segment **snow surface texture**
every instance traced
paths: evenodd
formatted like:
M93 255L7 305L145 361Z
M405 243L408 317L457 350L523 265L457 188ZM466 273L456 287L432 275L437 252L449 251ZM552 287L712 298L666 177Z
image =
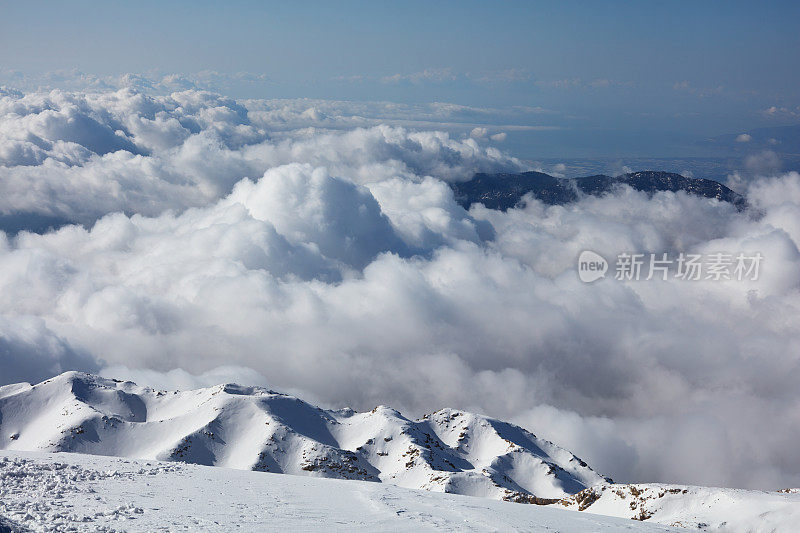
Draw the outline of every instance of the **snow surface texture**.
M24 531L217 531L221 532L302 531L455 531L604 532L609 531L662 532L672 530L663 526L554 508L416 491L385 484L278 475L184 464L149 462L73 454L47 454L39 452L5 452L0 457L0 515Z
M184 392L165 392L82 373L69 372L36 385L19 384L0 387L0 449L56 451L183 462L287 474L387 482L399 486L522 502L552 502L604 481L602 477L571 453L512 424L447 408L414 422L392 409L381 406L363 414L350 410L326 411L293 397L263 389L229 384Z

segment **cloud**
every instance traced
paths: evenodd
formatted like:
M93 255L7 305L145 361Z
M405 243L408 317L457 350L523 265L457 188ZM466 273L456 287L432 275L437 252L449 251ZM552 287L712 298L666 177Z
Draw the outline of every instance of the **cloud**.
M476 127L472 129L470 133L470 137L477 139L481 139L486 137L488 133L488 132L487 128L483 127Z
M687 80L683 80L674 83L672 87L674 91L678 91L697 96L699 98L707 98L724 93L725 87L721 85L714 87L697 87Z
M114 379L127 380L139 383L145 383L152 388L159 390L189 390L207 387L225 383L234 383L247 386L255 386L268 387L268 381L264 376L253 370L248 368L232 366L221 366L196 375L181 369L175 369L165 372L143 369L133 369L123 366L116 366L103 368L100 374L104 377Z
M739 135L738 135L735 140L737 142L742 143L746 143L751 141L752 140L752 136L748 134L744 133Z
M611 86L615 83L613 81L605 78L595 79L588 82L589 86L595 88L606 88Z
M539 80L535 82L535 85L546 88L561 89L580 87L583 86L583 82L580 78L574 77L576 78L566 78L554 80Z
M632 82L608 79L609 78L597 78L589 80L585 80L579 77L573 77L551 80L538 80L533 83L541 88L562 90L575 89L585 90L590 89L605 89L613 87L620 88L635 86Z
M246 177L255 178L274 166L299 161L327 167L338 176L363 184L390 176L421 178L429 174L446 179L468 179L475 171L524 168L520 161L469 140L457 140L445 132L419 131L381 125L379 120L357 120L319 109L313 102L283 105L243 102L197 90L178 91L167 96L151 96L127 88L112 92L82 94L59 91L26 94L7 90L0 95L0 222L6 222L5 229L17 228L24 217L59 223L66 221L90 224L107 213L118 211L154 216L170 209L178 210L205 205L229 193L235 183ZM440 105L424 110L432 119L478 112L463 107ZM346 131L330 130L318 133L308 127L313 125L349 126ZM388 173L382 176L373 175L376 171Z
M417 415L448 405L514 420L577 451L600 470L623 481L672 481L767 488L795 485L800 472L796 443L800 437L800 370L797 340L800 330L800 175L793 173L754 180L746 192L755 210L741 213L728 204L678 193L643 194L624 187L604 197L588 197L564 207L535 203L505 212L458 206L447 183L482 172L526 169L522 163L471 138L385 125L344 129L287 126L303 120L330 121L338 103L238 101L193 89L159 97L123 90L82 94L5 92L0 105L1 211L22 223L30 212L86 222L45 233L0 234L0 382L33 381L68 368L97 371L169 389L237 379L294 392L324 405L366 408L385 403ZM582 250L593 250L610 259L620 252L760 252L765 258L757 281L579 282L574 263Z
M794 118L800 116L800 105L793 109L789 107L783 106L770 106L762 111L763 115L770 118Z
M383 124L412 127L420 129L436 129L468 131L480 124L497 124L519 121L516 125L510 124L511 128L524 129L537 127L526 123L534 120L537 115L556 113L539 107L514 106L509 108L493 108L469 106L443 102L435 102L420 104L405 104L393 102L359 102L311 99L292 99L248 100L247 104L250 117L266 125L273 131L284 131L311 127L329 129L350 129L356 127L367 127Z
M405 255L409 254L403 243L396 235L388 218L382 212L378 203L367 188L331 176L322 168L313 168L309 165L292 164L271 169L257 182L244 180L236 185L230 195L221 205L243 205L254 219L269 222L277 232L295 244L311 244L325 257L339 261L349 266L360 269L370 263L378 253L388 250Z
M753 176L771 176L779 172L781 165L780 157L774 152L770 150L765 150L758 153L746 156L744 160L744 166L747 172Z
M413 84L430 83L443 83L456 81L458 77L452 68L430 68L409 74L396 74L385 76L380 79L381 83L390 84L396 84L405 82Z
M385 84L400 84L404 83L413 85L430 84L438 84L458 82L477 84L507 84L526 83L531 80L532 74L526 69L516 68L475 72L459 72L450 67L444 68L429 68L409 74L396 73L391 75L380 77L379 82ZM344 81L360 83L364 81L364 75L354 77L347 77Z
M23 382L35 383L74 368L81 368L90 372L99 370L100 362L87 353L77 350L65 339L52 332L41 318L22 315L12 315L0 317L0 384Z
M495 84L502 83L524 83L530 81L533 76L531 72L526 69L518 68L511 68L513 69L493 70L474 73L468 73L467 76L471 81L478 83Z
M269 77L262 73L243 72L223 73L211 70L204 70L199 72L178 74L174 73L164 74L154 70L143 74L126 73L121 75L109 75L101 76L85 73L77 69L61 70L35 74L0 68L0 84L7 84L28 91L36 91L57 89L75 91L105 91L126 88L165 95L175 91L190 90L199 90L219 92L226 92L232 89L268 87L275 84Z
M554 165L553 165L550 170L550 175L552 175L558 177L564 177L564 173L566 172L566 165L562 163L558 163Z
M489 134L489 129L485 127L474 127L470 133L470 137L479 140L487 138L494 142L499 143L504 142L507 137L507 133L503 132L493 133L495 134Z

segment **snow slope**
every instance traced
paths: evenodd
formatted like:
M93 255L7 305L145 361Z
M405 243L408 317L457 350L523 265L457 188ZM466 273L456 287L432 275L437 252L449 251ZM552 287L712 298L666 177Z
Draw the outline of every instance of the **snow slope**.
M587 489L560 502L565 508L603 515L629 518L686 528L734 533L767 532L800 532L800 491L793 489L772 492L659 484L608 484Z
M35 385L19 384L0 387L0 449L55 451L192 463L306 476L386 482L405 487L515 501L541 503L563 498L605 480L573 454L514 425L478 415L445 409L413 422L391 408L379 407L363 414L348 410L326 411L290 396L263 389L230 384L184 392L165 392L82 373L69 372Z
M386 484L279 475L176 463L164 463L74 454L50 454L39 452L2 452L0 456L0 515L30 531L142 531L232 531L251 532L274 531L458 531L605 532L627 531L643 533L673 531L668 527L622 519L574 512L553 507L529 505L412 490Z

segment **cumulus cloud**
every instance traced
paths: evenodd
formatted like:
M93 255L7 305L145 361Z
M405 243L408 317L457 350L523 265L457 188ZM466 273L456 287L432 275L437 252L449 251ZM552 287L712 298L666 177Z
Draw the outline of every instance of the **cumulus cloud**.
M741 143L746 143L751 141L752 140L752 136L748 134L744 133L742 133L736 137L735 141Z
M232 193L221 205L243 205L254 219L268 221L281 234L296 244L312 246L326 257L343 262L347 265L360 269L370 263L378 253L389 249L408 256L402 241L396 236L388 218L382 213L378 203L367 188L331 176L322 168L313 168L309 165L293 164L269 170L257 183L246 179L236 185Z
M800 436L800 370L797 340L800 328L800 175L794 173L753 181L746 192L754 210L742 213L727 204L679 193L642 194L624 187L605 197L588 197L564 207L535 202L504 212L458 206L446 181L468 178L472 172L524 169L519 162L471 138L386 126L342 130L272 128L266 106L190 90L159 98L125 90L93 94L8 94L4 97L0 209L5 214L41 213L87 222L40 234L24 231L0 238L0 382L33 381L68 368L97 371L167 389L239 380L293 392L331 407L389 404L418 415L448 405L511 419L578 452L600 470L623 481L670 481L770 488L797 484L800 468L795 446ZM576 257L587 248L611 259L620 252L760 253L765 257L758 281L661 281L580 283L575 271Z
M418 131L381 125L339 131L310 129L304 121L325 122L327 115L313 107L270 107L258 102L250 104L198 90L179 91L167 96L151 96L128 89L111 92L83 94L58 91L25 94L9 90L0 93L0 223L5 222L3 229L14 230L24 225L19 217L38 217L44 227L69 221L90 224L103 215L117 211L155 216L169 209L180 210L209 203L229 193L242 178L259 178L268 168L298 161L326 167L336 175L361 184L396 176L419 179L428 175L451 180L468 179L474 171L524 168L522 163L490 147L481 146L472 139L459 140L442 131ZM439 113L464 112L439 106Z
M507 133L503 132L493 133L495 134L489 134L489 129L485 127L474 127L470 133L470 137L477 139L483 139L487 138L494 142L499 143L504 142L507 137Z
M479 139L485 138L487 136L488 132L487 128L483 127L476 127L471 130L470 135L472 138Z
M37 317L7 313L0 317L0 384L23 382L35 383L74 368L84 368L88 371L97 371L100 367L100 362L90 354L74 349L67 340L59 337L46 327L45 321Z
M800 116L800 106L795 107L797 108L792 108L784 106L771 106L761 111L763 115L770 118L792 118Z

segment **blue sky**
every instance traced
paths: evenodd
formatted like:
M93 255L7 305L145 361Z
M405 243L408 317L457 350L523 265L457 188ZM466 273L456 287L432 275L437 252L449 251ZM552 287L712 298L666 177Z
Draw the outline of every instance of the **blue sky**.
M31 74L73 69L99 75L134 73L189 73L210 70L229 75L244 72L263 77L256 82L235 81L226 87L230 95L244 97L303 97L415 103L436 101L483 107L537 109L518 117L518 123L559 129L515 137L517 144L539 143L543 155L677 155L703 155L703 149L692 149L701 138L757 128L800 123L800 71L798 67L800 2L601 2L304 2L196 1L152 2L31 2L0 2L0 68Z

